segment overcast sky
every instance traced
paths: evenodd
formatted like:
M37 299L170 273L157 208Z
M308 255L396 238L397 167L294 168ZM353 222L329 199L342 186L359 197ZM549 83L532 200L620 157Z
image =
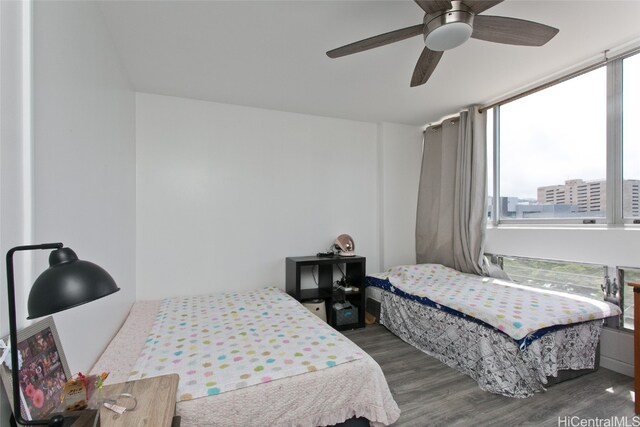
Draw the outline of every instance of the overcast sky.
M500 191L502 196L516 196L522 198L537 198L537 187L561 184L570 179L598 180L606 178L606 70L605 67L502 106L500 110L501 120L501 174ZM624 179L640 179L640 54L624 61Z

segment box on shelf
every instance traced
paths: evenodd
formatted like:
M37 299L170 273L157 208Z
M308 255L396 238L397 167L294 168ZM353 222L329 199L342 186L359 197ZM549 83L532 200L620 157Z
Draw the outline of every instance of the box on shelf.
M342 326L357 323L358 321L358 308L348 303L336 303L333 307L336 326Z
M320 299L314 299L301 302L306 308L325 322L327 321L325 304L324 300Z

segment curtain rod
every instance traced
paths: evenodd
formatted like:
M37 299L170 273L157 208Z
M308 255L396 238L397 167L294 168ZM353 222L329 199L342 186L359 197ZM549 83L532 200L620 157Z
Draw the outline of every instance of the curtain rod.
M545 83L517 94L479 108L479 112L481 113L494 107L503 105L547 88L594 70L608 64L609 62L628 57L640 52L640 47L637 47L630 50L612 57L607 57L608 50L603 51L604 57L601 61L572 72L568 74Z

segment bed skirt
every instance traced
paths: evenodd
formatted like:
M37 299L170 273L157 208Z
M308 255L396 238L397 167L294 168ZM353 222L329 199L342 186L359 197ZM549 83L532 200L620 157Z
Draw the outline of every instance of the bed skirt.
M525 398L544 390L548 382L547 377L557 377L560 372L566 370L578 371L593 369L596 363L596 353L603 321L599 320L572 325L546 334L522 349L512 338L491 328L403 298L388 292L382 292L380 323L406 342L476 380L483 390L511 397Z

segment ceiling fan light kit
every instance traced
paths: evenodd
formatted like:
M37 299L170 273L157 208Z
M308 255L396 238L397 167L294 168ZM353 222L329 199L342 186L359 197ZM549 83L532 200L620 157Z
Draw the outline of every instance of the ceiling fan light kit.
M424 40L426 47L433 51L445 51L459 46L466 42L471 36L473 31L473 22L474 16L469 8L459 1L453 1L451 9L433 15L429 14L425 14L424 21Z
M413 0L425 12L423 23L371 37L328 51L327 55L332 59L371 49L423 34L425 46L414 69L411 81L411 88L426 83L438 64L444 51L460 46L470 38L498 43L525 46L543 46L558 33L558 29L540 23L507 17L478 15L505 0Z

